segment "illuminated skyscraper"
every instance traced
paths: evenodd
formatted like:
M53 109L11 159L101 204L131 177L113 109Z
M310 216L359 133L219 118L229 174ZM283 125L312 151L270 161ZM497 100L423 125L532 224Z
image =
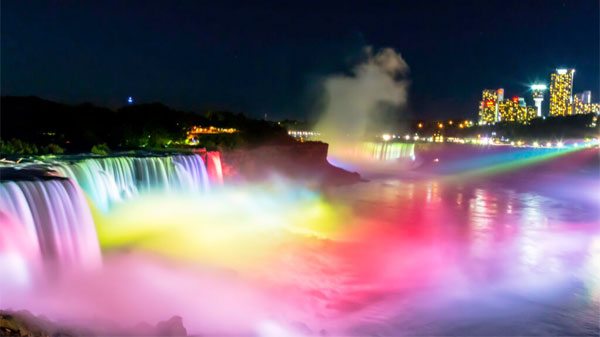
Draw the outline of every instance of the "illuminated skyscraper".
M575 94L569 108L571 114L583 114L594 113L598 114L600 110L600 105L597 103L591 103L591 91L590 90L582 92L584 93Z
M543 98L544 93L542 92L547 89L546 85L540 84L536 84L531 86L531 88L533 91L533 98L535 103L536 109L536 117L542 117L542 109L541 111L542 104L544 97Z
M482 101L480 101L479 112L479 123L482 124L494 123L495 122L500 121L499 106L499 102L503 101L504 95L504 89L493 90L489 90L485 89L487 90L483 90L482 97Z
M514 97L511 99L507 99L499 102L499 109L500 121L511 122L527 123L530 119L535 118L536 114L536 109L532 107L528 107L523 97Z
M550 97L550 110L549 114L552 116L563 116L571 114L570 105L572 101L573 78L575 69L557 69L555 73L551 74Z

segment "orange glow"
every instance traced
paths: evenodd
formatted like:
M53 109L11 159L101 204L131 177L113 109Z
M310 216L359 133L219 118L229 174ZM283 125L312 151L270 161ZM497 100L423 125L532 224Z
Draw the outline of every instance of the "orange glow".
M420 128L424 127L423 126L422 123L419 123L418 126Z

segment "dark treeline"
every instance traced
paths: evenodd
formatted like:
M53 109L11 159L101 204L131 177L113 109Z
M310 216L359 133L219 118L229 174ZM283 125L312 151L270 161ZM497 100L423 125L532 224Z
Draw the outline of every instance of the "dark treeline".
M13 154L61 153L63 149L72 153L93 151L102 154L111 150L126 150L172 148L181 147L191 126L211 126L227 128L236 128L239 132L228 134L202 135L197 146L209 148L251 146L269 142L292 142L285 130L276 124L268 121L252 119L240 114L213 111L198 113L176 110L159 103L124 106L116 111L87 103L79 105L68 105L41 99L37 97L13 97L7 96L1 98L1 124L2 154Z
M455 119L451 126L447 121L443 121L443 128L439 128L438 122L427 122L411 121L411 131L422 136L430 136L434 134L440 134L446 137L462 137L467 138L480 136L495 137L503 137L511 139L550 140L592 138L597 137L600 130L598 123L596 114L581 114L576 115L557 117L533 118L528 124L524 124L516 122L501 122L491 125L478 125L460 128L459 126L462 119ZM418 123L422 123L422 128L418 127Z
M523 124L515 122L501 122L494 125L486 126L478 126L471 128L463 129L459 129L458 135L469 137L474 137L479 134L489 136L495 131L497 137L503 137L511 139L550 140L556 140L579 139L589 137L597 137L599 129L596 120L597 118L595 114L586 114L584 115L576 115L557 117L536 118L531 120L528 124Z

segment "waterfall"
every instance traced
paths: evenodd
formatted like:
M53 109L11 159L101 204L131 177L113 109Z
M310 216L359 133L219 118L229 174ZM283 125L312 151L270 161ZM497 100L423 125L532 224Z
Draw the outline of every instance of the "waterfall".
M220 153L215 151L207 152L207 169L209 173L211 180L219 184L223 184L223 176L221 160Z
M0 167L0 241L0 290L26 287L36 280L38 274L43 273L56 275L57 271L72 268L92 269L101 265L101 253L90 209L84 193L101 211L108 211L113 203L150 191L199 193L209 190L209 181L221 184L223 179L219 152L209 152L201 154L154 157L121 157L91 158L67 161L62 160L30 164L11 164ZM51 176L53 171L63 177Z
M179 155L159 157L122 157L90 158L75 162L58 162L52 167L62 175L74 179L102 211L108 211L111 205L119 201L130 198L144 192L155 191L174 191L201 192L209 190L209 177L207 166L219 173L220 180L215 181L222 182L220 157L216 154L207 154L208 166L199 154L189 155Z
M81 190L72 179L52 178L43 180L7 181L0 182L0 282L5 283L9 280L22 280L35 271L42 263L59 268L75 266L93 269L101 264L101 254L92 217L86 200Z
M393 160L403 158L407 158L414 159L415 154L414 149L414 143L387 142L381 143L367 142L360 145L357 150L357 155L379 160Z
M182 188L188 188L194 191L209 190L209 178L206 166L201 156L197 155L188 156L186 155L173 156L173 161L176 165L176 169L180 170L177 176L181 179L180 183Z

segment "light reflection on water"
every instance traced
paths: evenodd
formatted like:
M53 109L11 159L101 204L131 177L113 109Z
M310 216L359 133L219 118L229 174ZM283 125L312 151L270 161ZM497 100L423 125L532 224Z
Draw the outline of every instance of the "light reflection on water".
M466 182L449 184L433 177L429 179L376 179L367 183L341 188L331 194L333 198L343 200L353 206L357 222L371 229L357 233L355 248L361 255L342 250L332 254L338 259L352 261L346 274L341 269L337 274L354 275L336 286L341 292L335 299L350 297L353 304L329 303L329 307L339 309L337 318L350 326L345 332L349 334L404 335L524 335L598 335L600 311L600 235L598 219L599 211L589 200L562 199L560 192L549 194L547 186L542 193L505 184ZM374 268L387 270L376 276L372 275Z

